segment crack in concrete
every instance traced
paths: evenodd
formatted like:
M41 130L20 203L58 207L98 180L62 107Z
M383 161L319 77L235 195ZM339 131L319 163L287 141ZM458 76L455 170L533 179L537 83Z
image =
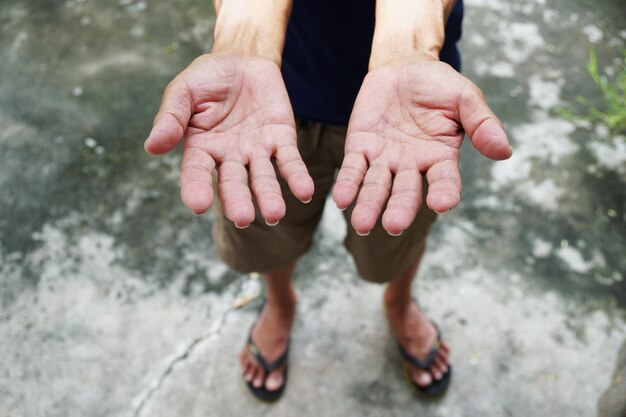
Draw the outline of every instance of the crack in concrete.
M228 315L235 309L233 308L229 308L222 314L220 319L216 321L212 328L208 331L193 339L183 351L171 359L159 377L155 379L150 387L142 394L138 403L131 415L134 417L139 417L149 402L163 385L166 379L173 373L176 366L190 357L195 349L199 344L213 336L218 335L225 323Z

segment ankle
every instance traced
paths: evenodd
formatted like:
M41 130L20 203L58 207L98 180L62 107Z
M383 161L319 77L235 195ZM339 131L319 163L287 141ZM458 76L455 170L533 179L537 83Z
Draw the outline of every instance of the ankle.
M282 294L278 295L269 293L267 296L267 301L268 307L279 310L286 313L293 313L295 310L297 302L297 295L295 291L292 287L287 294Z
M397 309L403 309L409 307L413 302L410 293L397 293L389 290L389 287L385 292L383 297L384 303L386 308Z

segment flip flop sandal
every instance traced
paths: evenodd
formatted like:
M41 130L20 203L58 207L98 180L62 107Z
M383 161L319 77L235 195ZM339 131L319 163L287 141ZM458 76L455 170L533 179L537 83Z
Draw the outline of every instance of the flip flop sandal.
M438 397L444 394L447 390L450 384L452 375L452 367L448 364L448 371L444 374L440 380L436 380L432 376L432 383L425 387L421 387L415 382L411 376L410 370L405 364L404 368L405 374L409 382L415 389L417 393L423 396L431 398ZM437 356L442 345L441 333L438 326L433 322L431 322L436 329L437 335L430 352L424 360L422 360L409 353L398 343L397 344L399 350L403 358L412 365L424 371L429 372L429 369Z
M247 342L247 348L248 350L256 360L258 364L264 371L266 376L285 363L283 379L283 383L279 389L271 391L262 386L258 388L253 385L252 382L245 381L253 395L262 401L273 402L279 399L283 395L287 383L288 371L288 365L287 361L289 350L289 340L283 353L278 358L271 362L268 362L263 356L259 348L252 339L252 334L257 322L255 321L250 330ZM264 299L259 310L259 317L265 305L265 301Z

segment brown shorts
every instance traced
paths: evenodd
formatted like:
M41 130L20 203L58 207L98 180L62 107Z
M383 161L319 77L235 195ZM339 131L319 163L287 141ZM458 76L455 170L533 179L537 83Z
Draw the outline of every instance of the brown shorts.
M255 221L244 229L237 229L232 222L225 218L220 202L215 198L213 235L219 256L232 268L241 272L266 272L277 270L294 262L310 248L316 228L321 219L326 199L332 188L337 170L343 161L346 128L299 120L297 126L298 148L316 186L312 202L305 204L294 197L284 180L277 174L286 204L286 214L277 226L267 226L257 208ZM366 280L374 282L387 282L403 273L416 258L431 226L436 218L436 213L426 207L424 203L414 222L401 236L392 237L383 229L380 219L368 236L358 236L353 227L349 226L344 244L353 257L359 274ZM349 225L354 203L344 211L345 223Z

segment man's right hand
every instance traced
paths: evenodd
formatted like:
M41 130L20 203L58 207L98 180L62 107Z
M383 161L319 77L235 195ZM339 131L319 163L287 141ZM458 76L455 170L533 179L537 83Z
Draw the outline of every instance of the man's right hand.
M197 214L206 213L213 200L212 180L214 169L218 170L218 196L222 203L226 217L241 228L246 227L254 220L255 214L252 197L253 193L261 213L268 224L276 224L285 214L285 205L271 159L275 158L280 175L284 177L294 195L305 203L312 198L314 185L297 149L294 117L278 64L269 59L260 57L246 57L225 53L215 53L199 57L170 83L165 91L162 103L145 146L147 152L154 155L168 153L184 137L183 157L181 169L181 197L185 205Z

